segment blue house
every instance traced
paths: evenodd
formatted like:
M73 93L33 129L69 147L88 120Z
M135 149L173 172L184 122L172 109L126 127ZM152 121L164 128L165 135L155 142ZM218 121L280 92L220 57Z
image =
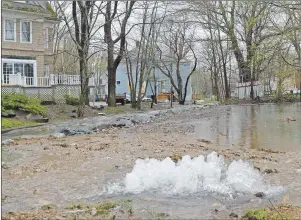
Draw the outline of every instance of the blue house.
M171 86L170 78L163 73L157 66L151 72L148 78L148 83L146 83L147 79L145 79L144 85L142 91L142 95L144 92L146 97L150 97L154 93L155 93L154 89L156 88L156 94L158 95L162 93L166 93L170 92ZM126 93L126 94L130 95L130 89L128 77L127 72L127 68L125 59L123 59L119 65L116 72L116 94L122 94ZM183 95L185 90L185 84L188 76L191 71L191 62L186 60L180 62L180 72L183 83ZM176 64L174 61L172 65L170 64L173 62L168 61L164 62L164 63L168 69L172 69L172 78L177 86ZM186 102L190 102L192 98L192 94L191 77L188 82L186 100ZM132 67L134 81L136 77L135 74L136 69L135 66L136 62L132 62ZM134 50L130 51L133 58L138 54ZM164 72L166 70L161 63L161 68ZM172 90L176 93L175 89Z

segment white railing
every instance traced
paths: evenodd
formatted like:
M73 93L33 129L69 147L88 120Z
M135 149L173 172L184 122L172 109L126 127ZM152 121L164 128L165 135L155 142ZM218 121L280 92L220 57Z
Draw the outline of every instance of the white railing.
M2 84L9 85L17 85L29 87L49 87L53 85L80 85L80 76L78 75L55 75L51 74L50 76L40 77L29 77L23 76L20 74L2 74L1 81ZM94 80L93 78L89 78L89 86L94 86Z

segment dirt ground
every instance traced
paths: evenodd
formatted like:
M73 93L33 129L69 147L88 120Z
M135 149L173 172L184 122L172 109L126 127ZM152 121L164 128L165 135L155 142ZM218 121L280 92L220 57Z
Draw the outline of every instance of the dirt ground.
M46 117L49 118L50 123L51 122L55 122L68 120L72 119L70 116L72 112L73 111L77 111L77 106L75 106L64 104L56 104L54 105L47 105L47 109L48 109ZM104 109L96 109L89 107L91 106L86 106L85 111L85 117L93 117L98 116L99 113L103 113L107 115L117 114L132 113L138 111L134 109L132 109L130 104L125 104L127 105L118 105L115 107L104 107ZM150 102L143 102L141 112L145 112L153 110L165 109L169 107L169 104L162 103L153 106L153 109L150 108L151 104Z
M187 118L204 119L217 114L225 114L223 107L219 108L178 113L172 115L165 120L128 128L113 128L97 134L82 135L67 137L58 137L19 139L2 147L2 158L4 162L2 166L2 212L6 215L3 219L101 219L106 218L115 219L173 219L177 218L220 219L229 218L234 211L240 218L248 208L259 208L271 205L264 203L258 198L246 206L237 207L227 206L216 211L216 207L212 206L210 210L201 210L203 207L195 206L198 208L182 207L165 209L166 205L163 201L162 206L154 205L149 209L142 206L147 203L147 198L133 200L129 197L121 198L103 198L98 196L102 187L112 180L121 179L125 173L130 172L136 159L149 157L160 159L175 155L188 155L193 156L206 155L214 151L225 156L227 161L242 159L251 161L261 172L269 172L264 176L273 184L285 186L287 190L281 199L272 205L278 206L286 203L293 206L278 207L294 219L301 218L301 174L296 174L296 170L301 169L301 150L284 152L262 149L251 149L246 146L241 146L233 148L225 148L221 146L217 146L199 136L195 135L193 127L186 124L176 123ZM114 202L115 205L104 208L98 209L96 214L92 211L101 204L105 205L109 202ZM66 207L80 202L84 205L66 209ZM128 201L129 205L124 205L124 200Z

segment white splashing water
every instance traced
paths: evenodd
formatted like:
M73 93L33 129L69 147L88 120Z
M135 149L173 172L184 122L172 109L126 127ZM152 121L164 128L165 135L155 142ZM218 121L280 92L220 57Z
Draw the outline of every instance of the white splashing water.
M162 161L155 159L138 159L131 173L126 174L123 184L112 184L104 191L109 194L118 193L131 193L136 194L148 191L163 193L169 195L187 195L202 192L214 192L230 196L234 193L252 193L263 192L267 195L277 194L283 192L283 188L270 185L264 182L262 174L249 163L241 160L232 162L228 167L225 163L223 156L219 155L214 151L205 158L201 155L193 159L189 156L184 156L181 160L176 163L168 157Z

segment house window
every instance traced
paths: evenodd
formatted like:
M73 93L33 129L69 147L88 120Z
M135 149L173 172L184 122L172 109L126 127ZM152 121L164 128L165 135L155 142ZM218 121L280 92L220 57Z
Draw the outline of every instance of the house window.
M20 33L21 37L20 35L21 42L31 43L32 41L32 26L30 21L21 21L20 24Z
M21 60L13 59L12 60L8 59L2 59L2 82L7 84L11 83L9 81L9 75L12 74L16 74L21 73L21 75L26 77L26 85L34 85L34 76L36 75L35 72L34 64L36 61Z
M47 64L48 65L44 65L44 76L49 76L49 65Z
M5 34L4 39L7 41L15 41L16 39L16 24L14 20L6 20L5 18L5 24L4 22L5 29L4 36Z
M23 63L14 63L14 72L15 74L20 73L21 73L22 76L24 72L23 69Z
M13 65L10 63L3 63L3 73L2 82L5 84L9 84L9 74L12 74L13 72Z
M117 81L117 85L120 85L120 81Z
M26 77L26 85L33 85L34 83L34 75L33 64L24 64L24 74Z
M48 28L44 29L44 48L48 48L48 40L49 42L48 35Z

